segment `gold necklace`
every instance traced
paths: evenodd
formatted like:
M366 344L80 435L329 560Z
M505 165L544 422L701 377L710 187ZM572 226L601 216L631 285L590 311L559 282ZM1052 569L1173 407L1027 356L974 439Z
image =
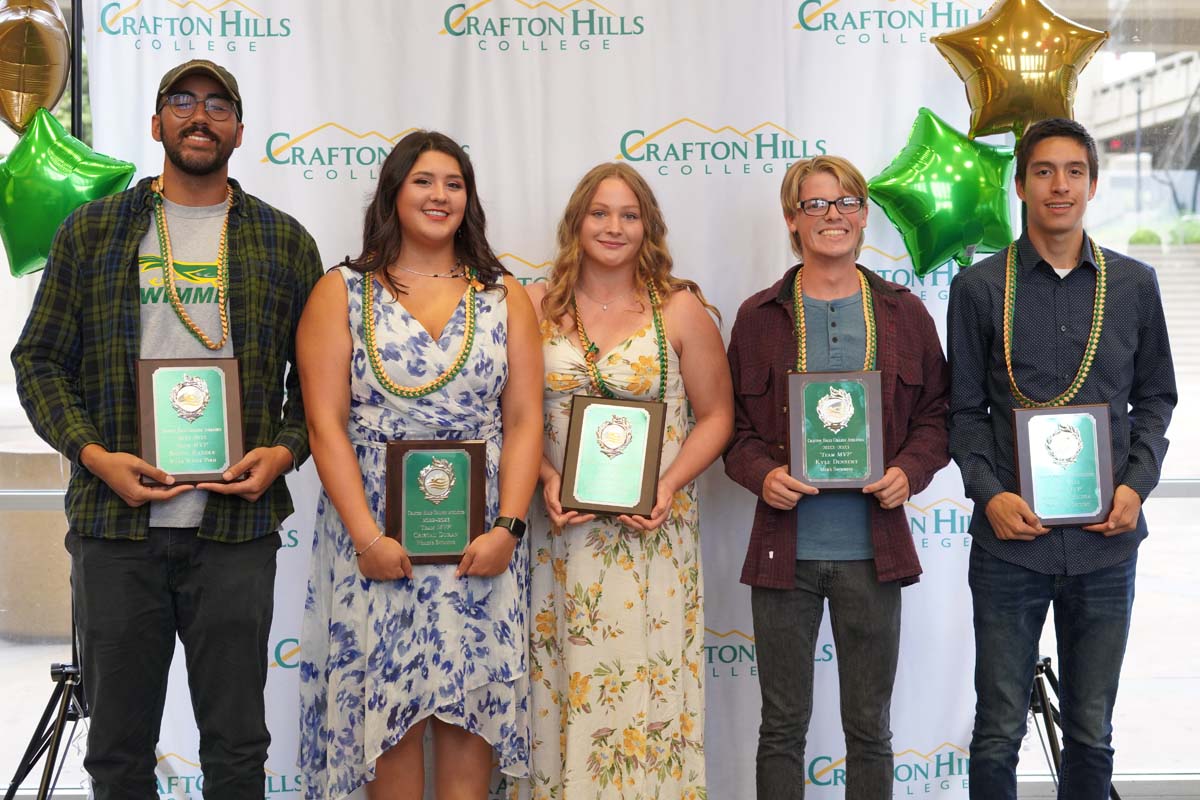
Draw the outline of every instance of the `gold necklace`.
M874 370L876 361L877 335L873 310L873 296L865 274L856 268L862 295L862 303L866 340L866 346L863 371ZM806 325L802 289L802 268L796 270L793 289L794 330L797 342L796 372L807 372L806 335Z
M403 266L398 266L397 269L408 273L431 278L458 278L463 277L465 273L460 262L457 262L449 271L430 273Z
M233 198L232 187L227 187L225 215L219 241L217 257L217 300L221 333L220 341L214 343L196 324L188 314L179 295L175 282L175 269L164 205L162 178L160 174L151 185L154 201L154 212L161 257L165 289L170 304L187 330L209 350L218 351L224 347L229 335L229 325L227 305L228 279L228 257L227 246L228 224Z
M397 396L412 399L430 394L444 387L463 369L472 349L476 331L476 292L483 289L472 268L466 267L468 283L465 298L465 330L462 344L454 361L442 374L430 381L415 387L405 387L394 382L384 369L376 342L373 306L374 282L374 271L363 274L362 312L364 331L364 344L370 365L377 380L390 393Z
M1041 408L1060 407L1071 402L1077 395L1090 372L1097 350L1102 329L1107 286L1107 276L1106 261L1100 248L1089 237L1089 241L1098 269L1092 321L1082 360L1073 381L1063 393L1050 400L1041 402L1031 399L1018 389L1012 362L1012 342L1014 326L1017 279L1015 242L1009 246L1006 260L1005 289L1003 315L1003 345L1006 367L1012 395L1024 408Z
M584 353L584 359L593 388L600 396L615 400L616 395L604 380L596 364L599 354L599 348L587 335L577 303L572 296L577 334ZM655 329L660 378L658 397L659 402L664 401L668 374L668 361L666 349L667 344L661 310L661 304L656 290L652 283L647 283L647 289L651 305L653 324Z
M584 296L592 302L600 306L605 313L610 305L622 299L632 299L634 295L626 295L623 297L613 298L606 302L598 300L585 291L580 286L576 286L576 289Z

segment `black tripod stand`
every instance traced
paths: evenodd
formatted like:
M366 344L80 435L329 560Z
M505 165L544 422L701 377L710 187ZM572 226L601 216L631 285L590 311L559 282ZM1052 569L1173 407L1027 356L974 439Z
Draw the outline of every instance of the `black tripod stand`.
M36 798L42 800L49 798L62 767L59 758L67 723L71 723L71 738L79 721L89 715L82 688L82 674L80 668L74 625L72 623L72 658L70 664L53 663L50 668L51 678L55 684L42 716L12 779L4 800L13 800L20 785L27 775L32 772L40 758L45 755L46 759Z
M1058 697L1059 691L1059 682L1051 667L1051 658L1043 656L1036 664L1033 690L1031 697L1030 708L1055 785L1057 786L1061 765L1062 754L1058 732L1061 727L1061 720L1059 710L1052 702L1047 687ZM1110 786L1110 800L1121 800L1119 793L1115 787Z

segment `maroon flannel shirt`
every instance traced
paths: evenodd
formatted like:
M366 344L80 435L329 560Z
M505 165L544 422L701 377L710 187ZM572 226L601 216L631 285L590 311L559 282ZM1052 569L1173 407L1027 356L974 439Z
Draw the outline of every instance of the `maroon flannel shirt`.
M795 510L782 511L772 508L761 498L764 479L771 470L787 463L787 373L795 369L796 345L792 299L796 266L772 286L748 298L740 308L732 330L729 351L735 399L735 431L723 458L727 475L759 497L741 581L752 586L787 589L794 588L797 524ZM934 322L922 302L905 287L886 281L860 266L867 278L873 294L878 349L877 364L882 380L885 466L898 466L906 473L912 495L922 491L949 460L947 424L949 373ZM880 582L900 581L902 585L915 583L922 572L903 506L885 511L875 502L870 508L875 567Z

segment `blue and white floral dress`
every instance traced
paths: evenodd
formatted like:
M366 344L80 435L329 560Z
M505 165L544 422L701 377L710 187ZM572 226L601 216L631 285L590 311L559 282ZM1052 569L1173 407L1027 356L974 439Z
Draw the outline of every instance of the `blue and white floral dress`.
M455 578L455 565L414 566L413 580L372 581L359 573L352 543L329 497L322 491L317 508L314 546L303 622L300 673L300 767L305 779L305 798L341 799L374 777L374 761L419 721L432 715L482 737L495 748L501 771L520 778L528 773L529 741L526 618L528 603L528 554L525 544L518 546L507 571L497 576ZM419 399L404 399L387 392L373 375L364 346L361 300L364 276L342 266L349 299L349 319L354 347L350 373L351 402L348 429L362 472L367 500L382 530L385 511L385 442L396 439L479 439L487 441L487 521L498 514L498 467L502 437L499 398L507 380L507 306L499 291L477 292L477 329L473 347L464 369L443 388ZM373 281L376 340L388 376L401 385L417 386L436 378L456 359L465 331L465 298L459 305L437 341L377 283Z

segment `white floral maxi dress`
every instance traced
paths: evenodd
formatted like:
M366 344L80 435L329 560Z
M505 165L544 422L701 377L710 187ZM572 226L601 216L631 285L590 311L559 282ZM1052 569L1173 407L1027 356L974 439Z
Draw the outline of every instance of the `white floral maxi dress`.
M543 513L531 528L533 628L530 633L533 735L530 795L533 800L656 799L705 798L702 668L703 626L698 511L694 483L677 492L669 519L651 534L628 528L609 515L555 533ZM578 345L544 323L542 330L546 375L544 408L546 457L561 471L572 395L590 393L587 369ZM613 393L622 398L657 399L660 377L654 327L648 325L599 359L598 368ZM673 461L690 427L677 357L668 343L667 411L662 470Z
M454 578L455 565L414 566L413 580L371 581L359 574L352 542L329 498L322 492L317 507L314 546L303 622L300 673L300 767L305 780L305 797L332 800L345 797L374 776L374 761L419 721L431 715L481 736L493 746L503 773L526 776L529 755L527 655L528 557L526 548L518 545L508 571L492 578ZM477 331L466 367L442 389L417 399L400 398L384 390L372 372L364 349L361 304L363 276L344 267L339 269L347 286L353 344L349 435L358 459L369 504L382 530L385 511L385 442L395 439L479 439L487 441L487 522L498 512L498 464L502 438L499 398L507 379L507 304L497 291L477 293ZM465 331L465 300L461 301L437 342L406 310L373 281L376 339L387 374L399 385L417 386L436 378L456 359Z

